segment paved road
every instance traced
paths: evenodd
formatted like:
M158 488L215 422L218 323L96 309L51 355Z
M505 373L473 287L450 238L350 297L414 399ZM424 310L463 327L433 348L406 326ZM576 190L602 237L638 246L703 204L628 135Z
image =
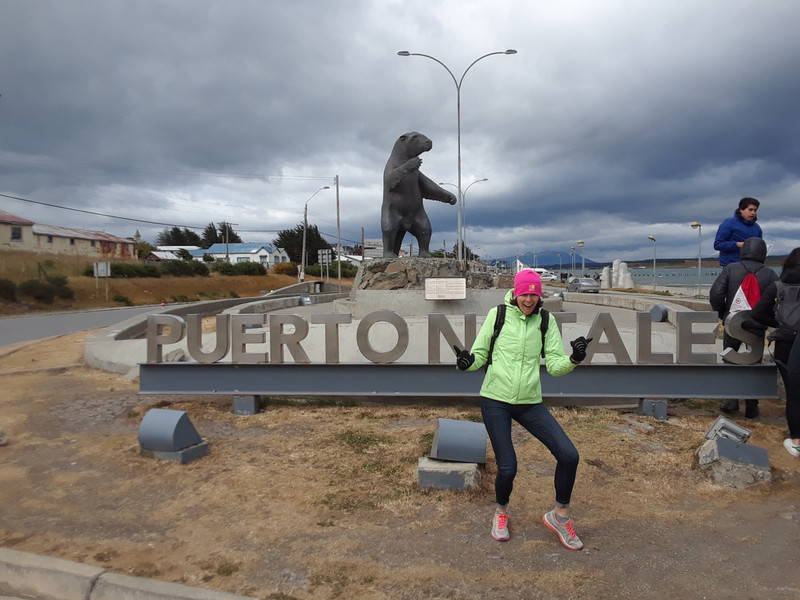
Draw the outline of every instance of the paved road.
M155 305L67 312L0 318L0 345L4 345L33 340L80 331L113 325L140 314L161 310L159 306Z

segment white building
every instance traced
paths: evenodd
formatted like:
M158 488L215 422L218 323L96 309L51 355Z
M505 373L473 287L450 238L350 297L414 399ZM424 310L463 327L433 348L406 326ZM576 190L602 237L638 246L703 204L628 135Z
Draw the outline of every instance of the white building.
M207 249L189 250L195 260L203 260L203 255L210 255L216 260L233 263L252 262L260 263L266 268L272 268L277 264L290 262L288 255L284 249L275 247L270 244L260 243L217 243Z

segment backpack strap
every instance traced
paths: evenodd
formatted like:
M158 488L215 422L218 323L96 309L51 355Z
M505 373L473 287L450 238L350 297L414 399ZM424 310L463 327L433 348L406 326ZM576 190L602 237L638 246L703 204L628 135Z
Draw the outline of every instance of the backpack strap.
M487 370L489 365L492 364L492 356L495 342L504 324L506 312L506 304L501 304L497 306L494 328L490 343L487 360L484 366L484 370Z
M540 323L542 345L541 348L541 356L545 358L545 342L546 334L549 326L550 316L550 312L543 308L540 310L541 318L541 325Z
M506 312L506 305L502 304L497 306L494 328L490 343L487 359L483 370L487 370L489 365L492 364L492 358L495 342L500 333L504 324ZM547 331L549 327L550 317L550 312L543 308L540 310L541 320L540 324L541 338L541 356L545 358L545 340Z

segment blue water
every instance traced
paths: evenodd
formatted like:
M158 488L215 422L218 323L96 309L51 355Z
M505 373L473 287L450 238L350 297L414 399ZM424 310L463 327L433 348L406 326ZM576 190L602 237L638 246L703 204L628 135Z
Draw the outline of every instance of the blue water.
M697 285L699 279L701 284L706 285L712 284L721 271L723 267L703 267L700 271L700 277L698 277L698 268L655 268L655 285ZM653 268L634 268L629 270L635 284L652 285L654 281ZM591 270L587 268L586 272L592 275L596 272L601 274L602 270ZM579 275L580 269L573 271L568 269L564 271ZM774 269L779 275L781 268Z

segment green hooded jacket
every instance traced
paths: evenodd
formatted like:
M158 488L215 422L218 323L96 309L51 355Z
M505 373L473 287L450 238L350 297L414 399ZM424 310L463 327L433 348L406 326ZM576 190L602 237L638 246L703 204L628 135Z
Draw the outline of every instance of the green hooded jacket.
M505 295L506 313L505 322L494 344L492 362L488 367L480 392L483 397L514 404L540 403L542 399L540 375L541 339L541 316L538 309L527 318L516 306L511 304L513 289ZM552 317L545 338L545 365L547 372L554 376L560 376L571 372L575 367L565 352L559 330ZM493 332L497 307L493 307L489 312L470 351L475 355L475 360L468 370L472 371L482 368L486 362Z

